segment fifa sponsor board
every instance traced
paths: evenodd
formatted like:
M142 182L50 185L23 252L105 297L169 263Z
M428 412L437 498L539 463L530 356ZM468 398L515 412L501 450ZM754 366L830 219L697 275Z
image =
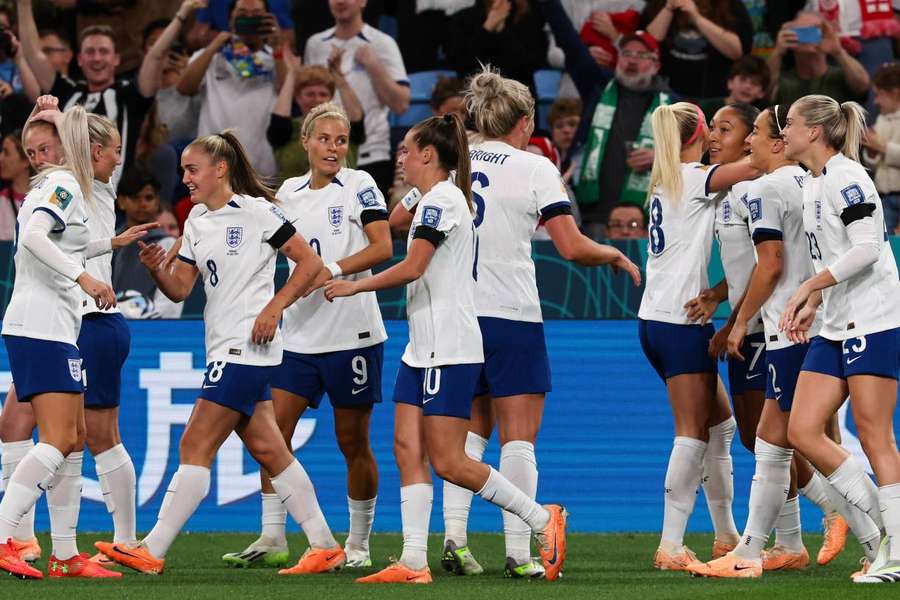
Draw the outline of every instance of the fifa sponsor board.
M571 512L571 528L578 531L657 531L661 523L663 483L673 430L663 386L640 352L635 321L591 321L549 321L545 325L553 376L553 391L549 394L537 449L540 476L539 500L564 503ZM196 321L131 321L132 351L122 375L121 433L137 469L138 526L146 532L154 522L167 486L178 464L178 441L204 377L203 323ZM258 467L235 436L230 437L214 461L211 491L185 530L257 531L260 513ZM322 508L335 531L348 530L344 463L334 439L332 411L326 400L320 409L306 413L292 441L297 455L315 484ZM405 321L386 322L389 338L385 348L384 403L375 407L370 434L380 473L380 488L374 528L381 531L400 531L398 473L392 456L393 382L407 337ZM79 526L82 531L106 531L112 529L89 454L85 453L84 497ZM736 522L744 523L753 461L736 439L733 450L735 460ZM499 511L476 497L470 522L473 531L502 531ZM711 528L702 494L689 527L702 532ZM821 514L804 500L804 528L817 532ZM859 445L846 413L842 417L845 446L859 453ZM441 485L436 485L432 530L441 530ZM6 350L0 353L0 385L10 382ZM48 529L45 499L41 499L36 520L40 529ZM485 458L496 467L499 453L495 435Z

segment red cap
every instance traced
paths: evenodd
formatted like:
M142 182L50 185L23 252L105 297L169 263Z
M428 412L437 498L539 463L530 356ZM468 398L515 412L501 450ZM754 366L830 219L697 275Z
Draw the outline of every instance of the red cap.
M658 41L653 36L647 32L642 30L638 30L632 33L623 35L618 42L619 49L629 41L636 40L644 44L646 48L654 53L659 59L660 55L660 50Z

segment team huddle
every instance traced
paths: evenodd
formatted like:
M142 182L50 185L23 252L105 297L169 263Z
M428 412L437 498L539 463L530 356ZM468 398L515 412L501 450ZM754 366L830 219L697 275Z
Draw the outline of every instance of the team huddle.
M262 468L262 531L250 547L221 557L230 566L262 563L290 576L373 567L369 546L378 490L378 469L368 441L370 412L381 401L384 327L374 292L406 284L409 338L394 385L394 450L401 483L402 553L396 562L356 580L360 583L431 583L426 546L433 498L432 469L443 481L445 540L440 564L453 574L474 575L483 571L467 544L467 519L474 494L503 509L506 577L559 579L566 557L566 511L561 505L536 503L538 473L534 447L551 379L531 250L532 234L542 224L563 258L588 266L609 265L641 283L640 270L617 249L593 242L578 231L560 173L548 159L524 151L534 128L535 102L526 86L485 69L470 80L465 102L476 131L467 131L458 115L430 118L415 125L404 138L400 162L412 192L390 213L370 174L344 167L351 124L340 107L326 102L307 114L300 132L311 170L272 190L256 175L237 139L229 131L196 139L182 153L183 180L195 205L172 251L140 240L153 223L114 234L114 194L109 181L120 159L120 138L111 122L76 107L61 114L53 97L40 97L22 137L40 172L18 216L16 282L2 328L14 380L3 413L3 496L0 507L0 568L25 579L44 577L32 564L43 552L34 536L34 505L47 492L53 550L48 565L49 577L116 578L111 563L161 575L171 544L210 489L210 466L221 444L235 431ZM900 582L900 464L890 423L897 394L899 312L893 308L900 281L885 235L879 194L855 159L863 121L857 107L813 96L759 113L741 105L722 108L710 122L692 103L661 106L652 114L656 152L648 203L651 225L646 289L639 314L639 336L647 358L666 383L675 417L676 436L666 478L664 526L654 566L717 577L760 576L764 569L801 568L810 561L799 530L798 489L824 510L827 528L820 563L840 553L848 527L861 542L867 559L854 582ZM110 251L133 242L140 245L139 258L168 299L183 301L201 276L207 301L204 313L207 369L199 396L179 444L180 460L152 530L139 541L135 525L135 470L118 432L119 376L130 341L111 288ZM336 439L346 462L350 528L343 547L336 541L317 501L314 484L289 447L298 419L327 395L334 411ZM83 445L92 452L114 531L112 542L96 542L97 554L80 553L76 541ZM743 537L732 520L731 441L736 428L758 460ZM849 393L863 445L880 485L879 489L829 435L833 415ZM701 563L682 540L701 479L717 534L711 563ZM709 290L706 275L713 235L720 240L727 281ZM292 567L285 532L287 514L304 530L309 546ZM406 257L374 276L370 269L391 258L391 229L409 229ZM718 333L705 321L727 296L733 316ZM501 446L498 470L480 461L495 425ZM732 408L717 375L715 357L728 353ZM288 258L291 275L277 292L273 275L278 251ZM773 527L777 544L763 550ZM712 167L699 163L708 149Z

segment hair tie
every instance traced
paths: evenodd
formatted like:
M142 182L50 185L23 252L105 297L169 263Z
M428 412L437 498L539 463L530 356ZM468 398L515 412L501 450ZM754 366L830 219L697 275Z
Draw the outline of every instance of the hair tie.
M442 116L442 118L443 122L447 124L454 124L454 120L453 115L452 113L447 113Z
M690 146L697 138L701 132L704 124L706 120L703 112L701 108L697 105L693 105L696 110L698 120L697 125L693 133L685 144L685 146Z
M782 132L782 128L779 121L778 110L780 105L775 105L774 108L774 116L776 124L776 126L779 134L780 136Z

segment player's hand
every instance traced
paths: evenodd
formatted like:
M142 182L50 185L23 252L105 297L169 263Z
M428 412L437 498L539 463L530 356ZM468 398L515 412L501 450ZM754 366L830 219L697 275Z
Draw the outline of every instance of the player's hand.
M158 227L160 223L152 222L131 227L120 234L112 238L111 242L111 246L113 250L129 245L145 237L147 232Z
M169 250L159 268L165 271L170 271L174 263L181 248L183 237L179 236L173 246Z
M728 335L727 340L727 354L731 357L739 359L743 361L745 358L740 351L747 333L747 328L746 324L736 323L731 327L731 331Z
M357 282L340 279L336 280L332 279L325 284L325 298L331 303L335 298L351 296L357 294Z
M266 306L256 319L251 335L253 343L262 345L270 343L274 338L277 332L278 324L282 318L283 308L274 297Z
M787 336L789 340L795 343L800 343L804 344L809 342L809 332L816 317L817 307L813 307L808 303L798 311L795 321L795 326L787 331Z
M49 110L59 110L59 100L56 96L50 95L42 95L37 98L35 106L38 112Z
M314 280L303 294L302 297L305 298L324 286L329 281L333 278L331 271L327 268L323 267L316 276Z
M721 328L715 332L709 343L708 352L709 356L716 360L724 360L727 350L727 345L728 337L731 331L733 324L729 321Z
M641 285L641 277L640 268L621 252L620 251L619 255L611 264L613 271L617 274L621 271L623 271L630 276L635 286L638 287Z
M698 296L688 301L683 307L687 312L688 319L692 322L698 322L702 325L709 321L709 320L718 308L719 302L716 298L712 289L707 288L701 291Z
M222 48L231 41L232 37L232 32L228 31L224 31L222 32L218 32L209 45L209 47L214 49L217 51Z
M153 272L159 269L162 265L166 258L166 251L159 245L154 243L148 244L138 241L140 251L138 256L140 261L149 271Z
M779 331L787 331L790 336L790 329L796 329L798 312L805 306L811 293L804 281L787 302L779 323Z
M96 279L90 275L85 271L78 277L77 282L83 291L94 299L97 308L104 310L116 306L116 296L111 286Z

